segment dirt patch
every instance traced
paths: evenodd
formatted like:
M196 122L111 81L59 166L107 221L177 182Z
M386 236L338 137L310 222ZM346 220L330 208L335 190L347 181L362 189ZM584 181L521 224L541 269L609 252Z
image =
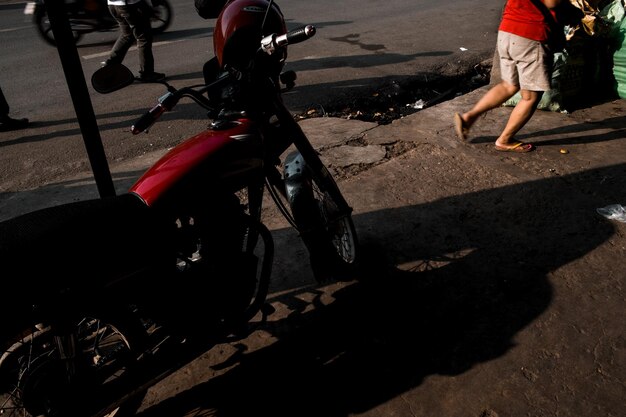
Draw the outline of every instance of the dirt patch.
M363 172L383 163L399 156L419 146L417 143L404 141L398 141L384 146L386 152L385 157L375 163L365 164L355 164L344 166L334 166L330 168L336 180L344 180L348 178L356 176ZM360 141L356 140L348 143L350 145L355 146L359 146Z
M487 62L477 65L467 73L455 76L441 76L425 80L409 80L401 82L392 82L375 90L366 92L357 96L340 98L323 106L314 107L295 116L300 119L316 117L338 117L387 124L395 120L414 113L420 110L451 99L459 95L466 94L489 83L491 67Z

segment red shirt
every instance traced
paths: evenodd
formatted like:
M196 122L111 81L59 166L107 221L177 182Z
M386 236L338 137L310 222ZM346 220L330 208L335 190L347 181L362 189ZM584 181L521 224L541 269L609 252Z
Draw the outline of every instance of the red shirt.
M550 28L546 20L544 12L530 0L508 0L505 7L500 25L499 30L541 42L546 42L548 39Z

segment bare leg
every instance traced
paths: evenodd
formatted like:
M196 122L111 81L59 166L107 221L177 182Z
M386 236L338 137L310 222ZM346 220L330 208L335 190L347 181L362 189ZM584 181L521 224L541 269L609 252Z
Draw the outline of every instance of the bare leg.
M471 110L461 115L466 127L468 128L472 126L478 117L484 113L501 105L519 91L519 87L508 83L502 80L501 82L492 87L474 106Z
M542 96L542 92L532 91L522 89L520 93L521 95L521 99L511 112L509 119L503 131L496 141L496 145L500 147L510 147L510 145L518 143L512 139L518 131L525 125L535 112L538 103Z

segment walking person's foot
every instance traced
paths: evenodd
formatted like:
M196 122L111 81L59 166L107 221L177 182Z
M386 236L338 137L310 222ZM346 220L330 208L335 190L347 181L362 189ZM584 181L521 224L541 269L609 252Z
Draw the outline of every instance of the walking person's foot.
M463 142L467 141L469 133L469 124L465 121L460 113L454 113L454 125L457 136Z
M162 73L154 72L140 72L139 82L159 82L164 80L166 76Z
M0 131L9 131L21 129L26 128L30 121L26 118L16 119L6 116L0 120Z
M534 145L528 143L520 142L515 142L502 145L495 142L495 148L497 151L506 152L524 153L529 152L535 149Z

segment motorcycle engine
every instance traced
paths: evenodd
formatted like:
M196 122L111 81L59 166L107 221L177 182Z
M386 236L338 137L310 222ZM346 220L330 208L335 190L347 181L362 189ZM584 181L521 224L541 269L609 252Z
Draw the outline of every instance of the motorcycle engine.
M231 200L221 197L222 204L210 206L197 207L191 214L179 217L178 222L180 255L173 282L151 288L151 310L159 315L159 319L187 333L196 329L197 319L201 318L207 326L218 325L242 315L249 306L256 292L258 283L258 261L265 254L252 251L249 244L250 228L246 222L250 219L244 214L237 198L232 196Z

